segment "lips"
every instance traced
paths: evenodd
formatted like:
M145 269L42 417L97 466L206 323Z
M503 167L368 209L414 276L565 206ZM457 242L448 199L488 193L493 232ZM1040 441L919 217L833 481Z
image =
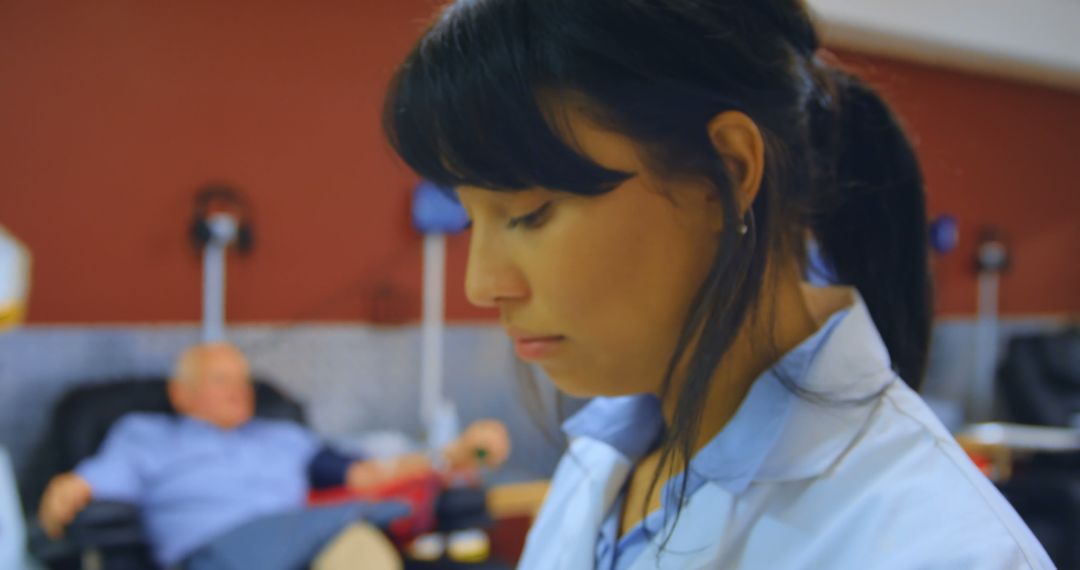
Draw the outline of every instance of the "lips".
M538 361L552 356L562 344L566 337L559 335L542 335L532 334L517 330L509 329L508 333L513 341L516 353L522 360L531 361Z

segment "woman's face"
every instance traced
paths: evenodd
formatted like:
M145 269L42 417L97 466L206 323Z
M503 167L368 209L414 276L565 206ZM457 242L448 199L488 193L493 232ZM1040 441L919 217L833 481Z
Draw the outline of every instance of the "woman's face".
M570 128L580 150L603 167L636 174L610 193L592 198L538 188L520 192L499 192L473 187L458 187L458 195L473 221L465 290L472 304L499 309L502 322L522 359L539 364L561 390L576 396L615 395L658 391L692 301L712 262L719 240L721 211L709 184L663 181L647 172L637 148L629 138L596 127L582 118L570 116Z

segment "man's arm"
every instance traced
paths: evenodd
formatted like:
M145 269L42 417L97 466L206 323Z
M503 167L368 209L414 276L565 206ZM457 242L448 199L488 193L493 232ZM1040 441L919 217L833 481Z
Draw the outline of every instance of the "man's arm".
M374 489L397 480L424 475L437 469L429 455L421 453L411 453L387 460L370 460L358 459L350 461L345 456L322 453L315 457L321 459L326 472L335 474L336 485L344 484L355 490L362 491ZM498 467L507 459L510 449L510 441L504 425L496 420L480 420L470 425L463 434L442 451L445 467L452 471L472 470L482 467Z
M361 491L371 490L398 479L421 475L433 471L432 463L426 455L417 453L403 455L387 460L378 460L361 458L344 454L328 446L323 446L314 456L308 466L308 475L312 488L319 489L342 486L346 486L354 490Z
M308 465L309 480L313 488L318 489L344 485L358 491L372 490L396 480L423 475L437 469L430 457L422 453L410 453L386 460L373 460L348 456L324 445L312 457ZM469 425L463 434L443 450L446 467L452 471L470 470L482 467L498 467L507 459L510 449L510 441L504 425L496 420L481 420Z
M137 502L142 483L136 467L136 457L140 440L151 436L158 426L137 417L128 416L118 421L110 430L99 452L95 455L82 461L74 471L58 475L52 479L43 494L38 513L41 525L50 537L56 538L62 535L64 529L86 506L93 498Z
M308 476L312 488L321 489L340 486L347 483L347 475L352 464L362 460L344 454L328 446L322 446L308 463Z
M72 472L68 472L54 477L48 485L43 495L38 512L39 521L43 529L49 537L56 539L62 536L64 528L85 508L92 498L92 489L88 482L78 475Z

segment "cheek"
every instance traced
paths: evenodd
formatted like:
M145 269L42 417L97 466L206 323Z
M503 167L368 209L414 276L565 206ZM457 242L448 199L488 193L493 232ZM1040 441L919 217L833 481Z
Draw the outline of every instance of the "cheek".
M551 249L562 253L542 257L543 263L533 281L535 291L552 312L556 313L579 352L572 366L556 376L581 376L574 384L591 383L594 391L607 394L652 391L658 387L682 326L692 298L703 279L714 252L708 232L678 220L666 198L651 194L610 204L610 216L592 215L592 223L580 224L559 236L561 242Z
M232 406L247 406L253 400L253 396L249 391L242 388L229 390L228 400Z
M209 400L209 405L222 410L233 410L243 403L244 399L244 393L240 390L233 388L225 387L221 387L208 394Z

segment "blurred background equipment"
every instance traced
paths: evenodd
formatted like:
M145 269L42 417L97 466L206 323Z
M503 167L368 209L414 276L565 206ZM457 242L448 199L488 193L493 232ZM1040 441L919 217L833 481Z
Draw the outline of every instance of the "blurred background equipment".
M29 252L21 242L0 225L0 332L13 328L22 322L24 318L29 291L31 258Z
M1004 396L999 413L1017 423L997 422L973 424L957 434L957 439L1014 506L1060 568L1080 568L1080 480L1080 329L1073 327L1058 332L1023 335L1011 338L1003 361L997 371L997 384L989 387Z
M998 345L1000 337L998 319L1000 277L1010 266L1010 248L1001 230L996 228L984 228L980 233L974 261L977 274L977 317L976 344L973 381L970 387L969 398L968 421L987 421L993 418L996 392L995 381L995 370L998 360Z
M933 251L939 254L946 254L955 250L958 244L960 235L959 226L955 217L949 214L942 214L931 220L929 227L930 235L929 242Z
M460 425L455 404L445 396L443 387L446 263L446 235L466 230L469 220L464 208L451 197L453 190L440 188L425 180L420 182L414 190L412 216L414 226L423 236L423 302L421 332L421 377L420 404L421 424L425 429L427 448L432 451L442 449L459 434Z
M203 251L203 305L202 338L204 342L219 342L225 340L225 306L227 249L234 245L241 254L249 254L253 246L253 237L248 203L238 191L230 187L221 185L210 185L200 190L195 199L195 210L190 231L192 243Z

